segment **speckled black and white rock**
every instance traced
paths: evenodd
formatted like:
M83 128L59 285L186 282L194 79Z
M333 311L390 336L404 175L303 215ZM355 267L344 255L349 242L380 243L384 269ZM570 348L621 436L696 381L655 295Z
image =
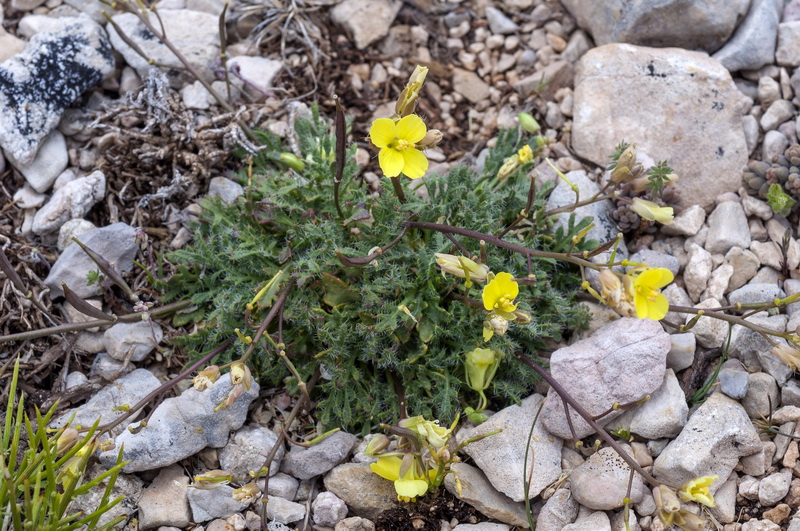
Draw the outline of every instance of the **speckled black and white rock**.
M57 125L64 110L79 98L83 92L99 83L114 67L112 50L102 27L86 17L75 17L59 31L39 33L32 38L25 50L0 64L0 144L13 164L27 165L33 160L41 142Z

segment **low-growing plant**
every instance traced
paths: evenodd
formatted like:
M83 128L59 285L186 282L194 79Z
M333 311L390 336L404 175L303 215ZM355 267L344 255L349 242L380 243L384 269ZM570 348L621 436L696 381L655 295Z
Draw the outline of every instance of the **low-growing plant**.
M441 232L409 228L408 222L430 223L462 228L481 234L499 234L516 222L522 209L529 212L505 237L519 245L556 253L589 249L593 243L573 239L590 224L589 218L552 232L544 203L552 184L535 189L526 171L508 171L500 181L495 177L506 159L517 157L517 165L529 163L542 146L512 130L503 133L488 160L484 179L462 165L443 175L429 175L425 181L426 194L372 194L358 178L354 145L344 153L344 121L337 136L314 108L312 120L298 120L297 133L304 158L288 162L279 139L265 132L255 132L264 148L251 159L249 170L237 178L247 187L244 196L230 206L210 197L203 201L204 212L194 225L194 243L169 255L179 269L173 277L159 283L168 300L188 296L195 310L177 317L178 324L194 321L197 331L181 342L193 352L205 351L237 333L243 338L221 356L222 363L241 357L250 337L280 295L290 289L262 344L248 360L254 376L264 384L294 387L320 367L323 377L317 385L318 415L324 424L365 431L379 422L394 423L407 402L416 414L450 423L461 408L464 387L464 353L485 345L483 334L488 315L473 284L444 274L448 270L436 253L478 260L490 271L514 271L521 284L519 312L529 320L491 338L491 347L504 353L522 349L536 352L561 339L564 330L583 326L588 316L573 299L581 284L576 270L552 259L534 260L506 249L488 249L475 239L462 243ZM537 378L529 368L510 359L497 369L491 392L499 405L518 400L532 388Z
M56 404L43 416L37 408L33 421L25 412L23 396L16 400L20 361L16 362L11 380L0 445L0 517L3 529L32 530L68 531L74 529L102 530L111 528L127 518L123 515L101 525L100 518L122 500L122 496L111 501L111 493L118 474L124 465L121 449L116 466L88 481L85 476L90 459L99 446L95 426L82 435L72 427L48 431L47 426L56 410ZM97 508L90 514L70 510L74 501L93 490L105 488Z

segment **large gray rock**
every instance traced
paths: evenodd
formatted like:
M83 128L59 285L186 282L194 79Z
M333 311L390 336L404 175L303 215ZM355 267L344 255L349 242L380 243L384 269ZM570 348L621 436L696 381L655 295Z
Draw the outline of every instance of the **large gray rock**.
M122 469L128 473L159 468L175 463L207 447L222 448L228 441L230 432L242 426L245 420L249 405L258 395L259 387L256 381L229 407L214 412L217 406L224 401L233 387L230 382L230 373L225 373L210 389L200 392L190 388L177 397L166 399L158 406L151 416L146 427L135 434L126 430L116 438L116 448L124 448L124 459L131 462ZM100 461L107 466L113 465L117 456L114 450L100 454Z
M570 524L576 519L578 512L579 504L569 489L561 488L556 491L546 502L542 508L536 521L536 527L537 531L561 531L566 525Z
M454 463L450 469L458 476L461 494L456 483L455 475L451 473L445 477L445 487L453 495L472 506L488 517L505 523L525 528L528 524L524 504L513 501L495 489L481 470L471 465L464 463Z
M13 165L26 166L32 162L42 141L57 126L63 111L78 99L84 91L98 84L104 76L113 70L114 59L103 28L87 17L60 20L61 25L55 32L41 32L32 37L25 50L15 55L0 65L0 144Z
M159 324L150 320L131 323L116 323L103 333L103 342L106 350L111 357L119 361L129 360L135 362L139 362L145 359L158 345L163 338L163 332Z
M673 370L669 369L665 372L663 384L652 394L650 399L632 409L610 422L607 427L614 428L629 428L631 432L650 440L665 438L671 438L677 435L687 422L689 410L684 393Z
M630 480L631 468L611 447L601 449L587 459L584 463L573 470L570 479L571 490L576 499L581 505L597 510L612 510L624 506L624 499L627 495L634 504L642 501L645 493L645 485L640 475L635 472L629 495L628 488Z
M247 477L250 472L258 472L265 463L265 459L277 441L278 437L272 430L256 425L252 425L241 428L232 435L227 445L218 452L221 469L231 471L236 477ZM277 474L286 449L281 446L270 464L268 464L270 477Z
M99 418L101 424L107 424L126 414L124 406L133 406L161 385L160 381L149 371L145 369L137 369L119 378L102 389L83 405L66 412L51 423L50 427L55 428L64 426L74 414L71 426L79 425L85 428L91 427ZM137 418L138 414L123 423L113 431L118 434Z
M748 153L741 121L745 108L744 99L736 88L728 71L705 54L677 49L659 49L620 44L611 44L591 50L583 56L578 65L575 83L573 114L573 146L577 154L603 166L607 164L609 155L621 140L636 143L640 150L657 160L667 159L680 177L675 187L681 194L680 204L687 207L696 204L706 208L713 206L717 197L723 193L737 191L741 183L741 169L747 162Z
M711 488L712 492L722 485L738 463L740 458L759 452L762 447L761 441L746 412L740 404L720 393L714 393L697 409L676 439L669 443L654 462L653 473L656 478L669 484L679 486L692 479L702 476L719 476Z
M194 489L187 488L189 484L189 477L184 474L182 468L178 465L172 465L160 471L153 481L143 492L141 497L138 501L139 528L143 530L157 528L163 526L186 527L191 521L191 516L187 492Z
M355 45L359 49L363 49L386 36L393 21L402 6L402 2L395 0L370 0L369 9L365 9L362 0L344 0L333 8L330 13L331 20L351 35Z
M500 429L501 432L466 446L464 450L484 473L495 488L516 502L525 500L523 479L526 471L534 470L529 489L529 497L534 497L561 475L561 450L563 441L551 435L539 421L535 425L526 469L525 457L528 434L536 416L543 397L539 395L531 395L519 405L512 405L502 410L477 427L461 430L457 436L459 442Z
M49 190L62 172L66 169L69 162L68 150L65 137L59 130L55 129L48 134L41 142L35 157L29 164L15 163L15 167L23 175L30 186L38 192L44 193ZM34 208L21 206L23 208Z
M592 415L599 415L607 411L617 402L624 404L636 401L653 392L662 384L665 372L666 357L671 347L671 340L658 322L647 319L622 318L602 328L593 336L557 350L551 355L550 362L552 375L578 403ZM573 439L565 414L564 405L558 395L551 387L540 416L548 431L564 439ZM593 429L570 407L572 424L579 439L594 433ZM620 415L622 411L615 411L599 420L600 425L604 425Z
M106 186L106 180L103 172L98 170L86 176L69 182L57 190L46 204L38 210L34 218L32 228L33 232L39 235L47 234L59 231L60 227L69 220L83 218L95 204L105 198Z
M217 518L225 518L243 510L249 505L235 500L232 495L234 488L227 485L222 486L209 490L193 488L188 489L188 499L192 514L192 521L199 523L208 521Z
M709 229L706 240L705 249L712 254L726 253L734 246L745 249L749 247L751 239L747 218L740 202L724 201L717 206L708 218Z
M782 0L752 0L748 15L725 46L712 56L731 72L742 70L754 70L773 62L775 57L776 42L782 4Z
M159 13L168 38L194 68L202 78L209 82L214 80L213 68L219 53L219 19L212 14L186 9L159 9ZM183 63L159 40L155 37L133 13L119 13L111 18L129 38L151 59L157 64L167 66L166 73L172 88L180 88L187 82L195 81L184 73ZM110 41L115 50L123 56L127 64L136 70L143 79L153 66L124 41L110 24L108 28ZM150 14L150 21L157 29L161 27L157 18Z
M729 351L729 356L734 359L739 359L749 371L759 367L772 376L779 386L783 386L793 374L793 370L779 360L772 352L772 345L759 333L736 324L732 329L731 343ZM754 315L747 320L754 324L775 330L782 331L786 328L781 316L767 317L763 315ZM773 341L781 345L786 345L786 341L782 338L773 338Z
M354 448L357 441L354 435L344 432L337 432L308 448L294 447L285 457L281 465L282 471L302 480L308 479L326 473L346 458Z
M729 38L737 25L747 12L749 0L738 0L722 3L711 0L639 0L634 1L610 0L599 2L580 0L562 0L564 4L577 20L580 26L591 32L597 45L619 42L657 47L673 46L688 49L700 49L712 53L721 47Z
M354 515L374 519L384 511L393 508L397 503L397 495L393 483L375 474L369 467L369 463L346 463L333 468L324 478L325 489L333 493L346 502Z
M51 291L50 298L63 297L62 282L67 284L69 288L82 298L94 297L100 293L100 288L97 284L87 285L87 272L99 269L79 245L71 245L65 250L54 264L44 282ZM117 223L105 227L96 229L83 233L79 239L83 243L115 266L118 272L125 273L131 270L138 248L135 238L135 229L124 223Z

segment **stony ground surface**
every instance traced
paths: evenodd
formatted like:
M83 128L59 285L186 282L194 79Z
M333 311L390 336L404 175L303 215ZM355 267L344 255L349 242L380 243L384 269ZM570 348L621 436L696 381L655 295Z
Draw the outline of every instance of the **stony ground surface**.
M518 111L534 113L552 142L546 152L586 195L598 190L609 155L622 139L637 143L642 161L668 160L680 178L671 201L679 212L672 226L646 231L614 202L582 209L597 220L596 239L626 231L624 250L633 260L671 269L678 277L664 292L673 304L706 308L771 300L800 291L797 214L775 215L760 195L765 183L780 182L793 194L800 190L800 151L796 121L800 78L800 2L775 0L696 1L690 11L683 2L596 2L528 0L377 0L237 1L228 10L226 66L219 61L221 0L160 0L159 7L169 39L232 108L223 108L131 14L116 13L108 23L97 0L8 0L0 13L0 243L23 279L55 314L70 322L87 318L59 299L62 281L97 307L116 312L114 300L100 300L85 280L91 264L69 239L76 234L124 272L190 240L185 222L198 212L194 201L208 193L233 201L243 189L227 177L238 168L227 153L244 139L237 119L291 138L291 124L315 100L330 115L337 94L353 120L363 179L377 188L381 181L363 139L373 118L384 116L416 63L431 69L419 108L430 125L447 133L441 149L431 155L433 172L461 162L479 167L498 129L515 127ZM697 475L715 475L716 508L704 513L709 529L744 530L800 529L800 449L800 384L760 335L735 326L725 362L707 396L698 392L718 364L729 327L704 316L688 333L651 321L620 319L607 309L587 302L595 317L592 327L550 356L552 372L592 413L651 394L643 405L602 418L606 429L631 429L630 453L657 478L677 485ZM610 449L579 454L554 391L545 388L459 436L467 437L502 427L503 433L468 447L468 460L455 466L464 487L459 501L452 480L442 497L408 509L396 506L392 484L370 473L363 440L341 432L310 448L292 447L279 451L269 485L271 529L502 530L525 527L522 484L527 430L545 394L547 399L533 439L533 506L539 530L620 530L629 474ZM208 393L187 390L162 402L138 437L122 430L118 439L133 460L116 488L126 499L115 514L130 514L129 529L258 529L255 507L233 501L228 487L209 491L186 488L190 473L218 467L241 472L259 467L277 438L272 428L292 407L284 391L253 388L220 417L211 411L231 387L224 378ZM60 397L64 422L75 405L82 423L120 414L112 408L135 402L181 368L183 358L164 355L176 330L165 324L144 322L3 346L2 361L20 353L31 400L46 407ZM14 333L51 325L0 277L0 334ZM631 487L631 529L662 530L651 492L637 475ZM792 332L800 325L800 306L754 316L753 323ZM561 182L549 206L571 203L575 195ZM163 66L155 76L132 44ZM593 429L575 419L575 429L592 446ZM537 168L542 180L556 177L544 163ZM147 285L140 274L129 279L135 290ZM98 470L114 461L110 453L99 456ZM666 321L682 324L686 317L670 313ZM228 68L231 93L220 75ZM765 422L785 435L766 432Z

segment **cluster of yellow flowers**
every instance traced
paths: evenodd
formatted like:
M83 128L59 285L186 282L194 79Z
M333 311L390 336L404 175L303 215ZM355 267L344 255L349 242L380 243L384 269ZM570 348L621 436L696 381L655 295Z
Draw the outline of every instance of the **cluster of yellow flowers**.
M427 170L429 163L422 151L436 146L441 141L443 134L438 130L428 130L423 120L414 113L419 94L428 72L428 67L417 66L412 74L408 83L395 104L395 114L390 118L379 118L372 123L369 133L369 137L373 145L379 149L378 162L385 176L396 177L402 174L412 179L421 178Z
M715 507L715 503L710 491L710 487L719 476L703 476L689 481L676 492L665 485L659 485L653 489L653 495L657 508L659 520L667 527L674 525L685 531L701 531L706 528L703 518L681 506L680 500L687 502L693 501L709 507Z
M647 318L654 320L660 320L664 318L669 310L669 304L665 296L659 290L668 285L674 278L673 273L666 268L651 268L645 265L639 264L625 274L619 274L608 268L600 271L599 278L601 289L600 294L585 280L582 287L600 301L609 306L622 316L628 317ZM625 260L622 265L627 265Z
M447 447L457 421L448 428L441 427L437 421L427 421L422 415L401 420L398 424L398 432L402 433L396 451L384 452L390 447L391 441L386 435L376 435L370 441L365 451L365 455L378 457L377 461L370 464L370 469L379 476L393 482L399 501L409 502L440 485L448 466L456 457L451 455Z

